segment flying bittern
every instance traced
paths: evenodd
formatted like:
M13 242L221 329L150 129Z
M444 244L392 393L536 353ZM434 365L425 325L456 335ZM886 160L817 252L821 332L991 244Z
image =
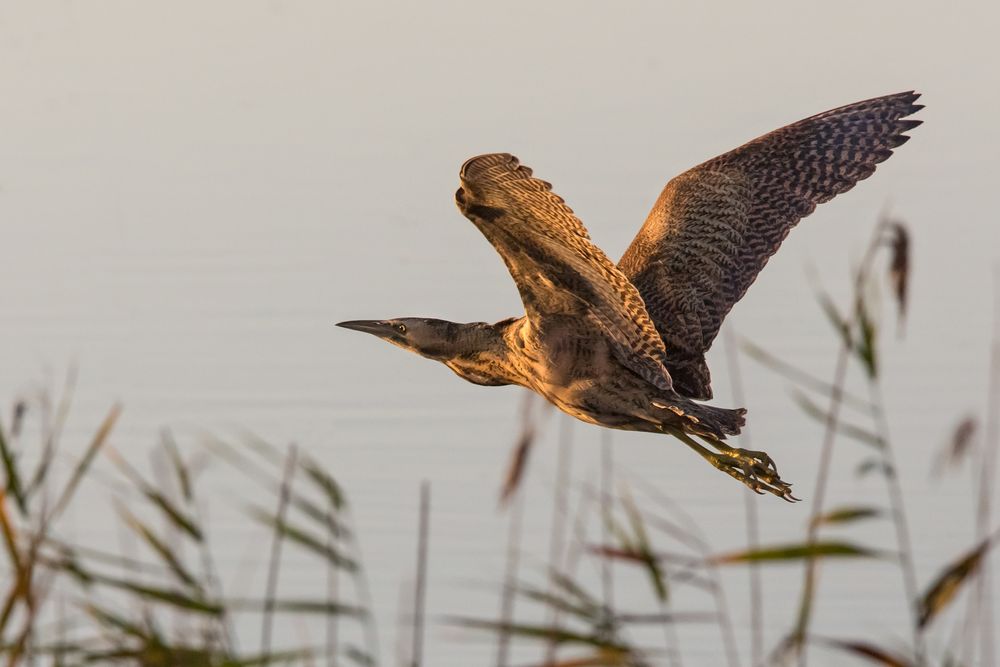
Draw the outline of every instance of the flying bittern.
M673 434L715 466L754 489L794 500L767 453L732 448L722 440L740 432L746 409L724 409L695 402L713 397L705 356L731 307L742 297L793 226L817 207L871 175L921 121L905 119L921 108L913 91L851 104L783 127L678 175L666 185L644 224L617 266L592 242L581 221L552 189L510 154L490 154L469 159L461 168L456 204L501 255L520 293L527 315L498 322L461 324L436 319L410 318L341 322L339 326L373 334L386 341L442 363L468 382L490 386L516 384L537 392L566 413L587 422L611 428ZM718 451L714 452L697 443L695 436Z

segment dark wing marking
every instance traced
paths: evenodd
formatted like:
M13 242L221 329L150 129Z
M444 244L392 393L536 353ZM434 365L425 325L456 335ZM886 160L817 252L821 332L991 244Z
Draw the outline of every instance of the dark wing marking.
M465 216L471 220L501 255L517 286L532 326L541 326L547 316L564 315L582 318L597 332L602 333L621 362L651 383L665 390L672 389L671 379L664 365L664 345L636 288L591 240L582 223L560 197L552 192L548 183L532 177L532 171L509 154L489 154L470 159L462 167L460 173L461 186L456 194L456 203Z
M678 175L665 186L644 225L618 264L626 276L636 285L667 348L667 364L679 394L704 400L711 397L710 378L704 358L729 310L744 294L792 228L819 205L848 190L875 171L876 166L910 138L904 134L922 121L904 119L923 107L915 103L918 93L908 92L868 100L828 111L777 130Z

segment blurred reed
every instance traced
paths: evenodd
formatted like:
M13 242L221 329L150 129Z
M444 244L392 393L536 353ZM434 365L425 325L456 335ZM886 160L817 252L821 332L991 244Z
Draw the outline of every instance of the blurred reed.
M540 574L521 568L521 552L542 545L522 545L523 487L544 414L529 402L500 493L500 509L509 512L507 562L497 619L453 614L444 623L496 638L496 665L507 667L514 647L537 646L539 667L647 667L690 663L676 631L681 623L717 626L727 666L808 665L811 647L890 667L993 665L994 655L990 563L1000 532L993 522L992 488L1000 417L1000 323L996 328L985 414L964 414L933 466L937 476L967 468L973 479L975 536L926 583L917 579L908 513L883 394L885 372L879 290L890 293L900 335L910 302L911 238L905 223L884 217L877 222L861 262L850 275L850 300L843 308L819 287L815 296L838 350L831 380L818 377L752 342L726 337L735 394L742 397L738 352L788 382L791 406L816 423L821 446L814 485L807 490L813 504L801 540L777 544L761 541L754 495L746 498L747 546L720 554L712 549L682 505L651 483L615 472L610 431L603 432L600 470L582 485L573 479L571 456L573 433L567 420L560 429L547 562ZM358 536L347 499L336 479L301 447L280 448L249 435L235 442L212 438L185 453L168 430L162 433L155 476L146 477L111 444L122 407L113 406L67 474L60 440L76 381L72 373L62 396L17 400L0 432L3 491L0 500L0 560L7 575L0 597L0 655L8 666L46 661L56 665L104 664L237 666L282 664L377 665L381 660ZM815 627L814 610L824 601L817 563L844 559L898 568L911 633L889 645L885 637L834 637ZM263 589L224 590L214 561L207 511L210 494L199 482L207 465L231 466L252 490L242 516L271 535ZM82 484L90 479L109 488L114 499L106 519L131 535L135 554L78 544L64 537L62 523ZM404 663L424 665L430 530L430 485L425 483L420 490L411 642ZM828 482L836 470L835 449L857 476L879 475L886 496L841 502L827 496ZM721 569L747 566L751 590L749 644L739 646ZM312 597L284 596L279 582L292 557L309 559L326 573L325 591ZM322 619L323 642L273 646L278 617ZM799 599L773 599L759 579L759 567L802 567ZM895 544L891 550L829 533L874 520L892 524ZM793 625L767 649L762 622L764 610L798 605ZM637 576L648 594L643 602L620 594L616 579ZM244 617L260 618L258 641L242 642L233 628ZM94 466L101 457L113 463L114 476ZM579 573L583 562L591 562L597 579ZM42 446L26 443L27 433L38 432ZM692 598L705 604L689 609Z

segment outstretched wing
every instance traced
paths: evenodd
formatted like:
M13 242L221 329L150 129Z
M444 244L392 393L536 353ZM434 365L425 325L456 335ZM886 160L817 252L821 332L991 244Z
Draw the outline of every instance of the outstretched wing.
M914 103L920 95L908 92L868 100L828 111L777 130L680 174L666 185L642 228L620 261L620 269L637 287L667 348L667 364L679 394L702 399L711 398L710 377L704 358L729 310L744 294L792 228L818 205L851 188L867 176L909 138L904 133L922 122L904 119L923 107Z
M530 322L537 327L543 326L547 317L566 315L587 323L596 331L604 335L618 359L648 381L665 390L672 389L670 376L664 365L664 345L636 288L591 240L584 226L560 197L552 192L548 183L532 177L532 171L509 154L490 154L469 159L460 170L461 186L456 194L456 202L462 213L474 223L502 257L518 288Z

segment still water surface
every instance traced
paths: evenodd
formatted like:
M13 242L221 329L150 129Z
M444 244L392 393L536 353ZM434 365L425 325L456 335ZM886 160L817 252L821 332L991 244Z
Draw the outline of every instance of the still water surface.
M522 391L463 384L446 369L332 325L338 320L417 315L492 321L520 312L517 294L498 257L451 203L458 165L469 155L498 149L514 152L564 195L611 257L621 254L668 177L774 127L840 104L913 87L925 92L924 125L871 180L820 210L796 230L728 321L735 331L816 374L831 376L836 348L806 277L812 270L839 300L880 210L905 219L914 237L912 300L905 338L898 339L886 310L885 392L913 526L918 573L923 582L973 540L966 477L933 482L929 466L959 416L983 407L991 324L991 270L1000 260L1000 230L994 210L997 173L995 6L960 2L944 17L902 2L814 8L787 2L763 12L749 5L589 9L573 3L379 5L275 2L173 3L169 5L42 3L5 8L0 26L0 126L0 402L59 385L67 367L80 369L75 405L66 435L67 450L82 448L113 401L126 405L112 444L143 465L161 427L169 424L190 449L203 433L232 434L244 428L277 443L295 442L329 467L350 494L366 557L385 662L393 663L413 572L418 484L429 479L433 489L429 615L496 615L509 514L497 509L497 493L519 419ZM744 546L743 489L671 440L618 432L612 436L615 469L622 482L642 480L681 502L719 552ZM906 637L899 578L891 565L836 563L825 566L816 624L826 635L894 640ZM768 450L804 499L811 498L820 434L795 408L782 381L743 360L752 446ZM236 512L255 491L222 467L204 477L215 490L216 545L225 581L261 581L267 536L235 527ZM547 553L560 416L548 421L532 460L524 495L523 568L537 574ZM427 665L489 665L495 650L488 641L432 623L427 643ZM880 482L851 474L863 452L850 443L837 453L830 503L883 503ZM793 617L798 568L766 571L766 636L774 642ZM109 490L94 484L73 508L71 532L83 539L116 540L107 516ZM758 502L765 542L799 539L810 507L762 496ZM596 484L601 433L580 423L573 426L573 482ZM692 625L679 633L691 664L719 664L718 630ZM746 647L749 610L742 571L726 576L738 640ZM718 404L730 404L732 393L721 340L711 355ZM295 565L282 580L288 591L313 591L322 573ZM889 526L877 521L849 532L857 540L892 549ZM616 571L619 604L646 593L643 579ZM283 641L318 640L319 629L282 627ZM677 599L678 609L705 609L706 599Z

